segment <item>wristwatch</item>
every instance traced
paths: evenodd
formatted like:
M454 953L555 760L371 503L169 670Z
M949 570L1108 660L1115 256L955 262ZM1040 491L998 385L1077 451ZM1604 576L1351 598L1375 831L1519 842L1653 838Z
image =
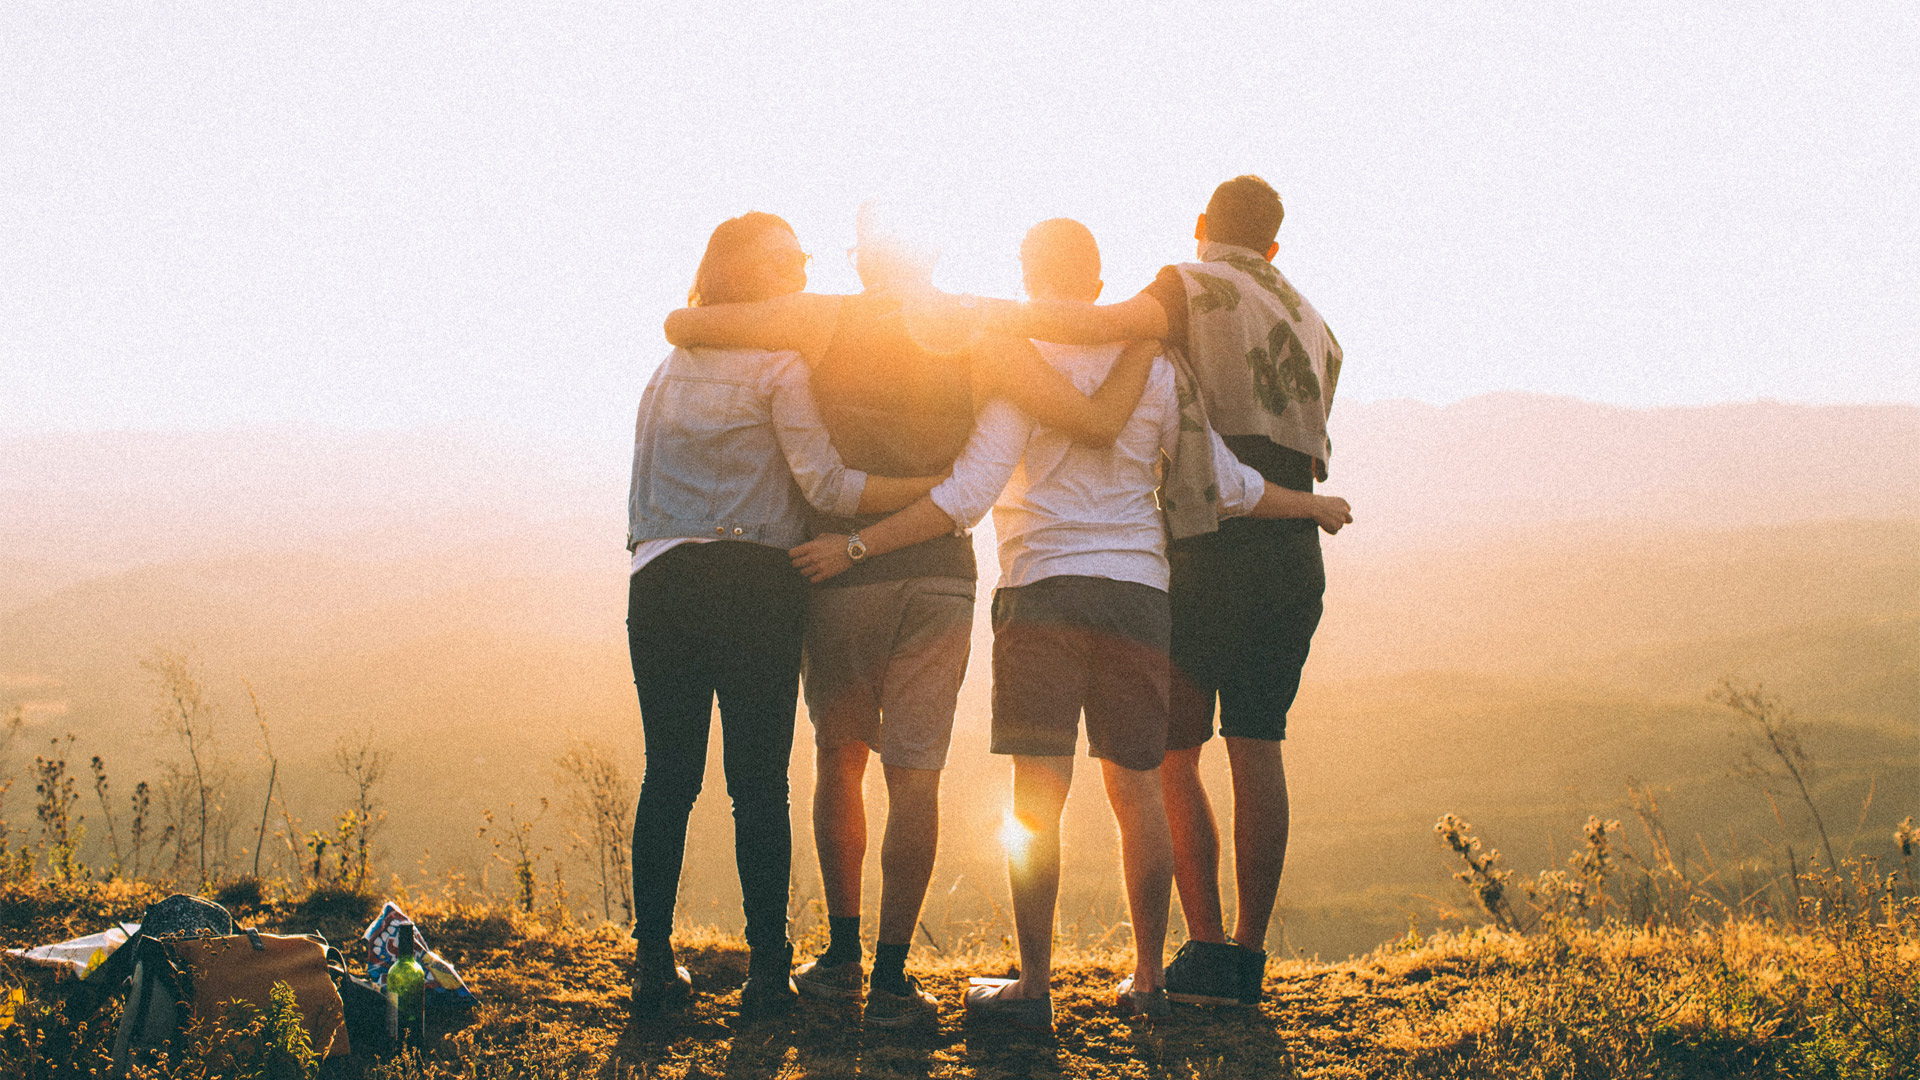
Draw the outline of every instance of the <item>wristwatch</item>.
M867 556L867 547L857 531L848 537L846 547L846 553L850 561L857 563Z

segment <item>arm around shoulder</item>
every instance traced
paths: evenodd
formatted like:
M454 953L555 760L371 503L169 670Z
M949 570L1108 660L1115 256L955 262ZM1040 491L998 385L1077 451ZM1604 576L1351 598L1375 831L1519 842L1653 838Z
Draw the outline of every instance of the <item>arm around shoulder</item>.
M1077 442L1097 448L1111 445L1138 405L1160 347L1156 340L1132 341L1110 371L1104 383L1090 396L1081 393L1067 377L1042 358L1030 340L990 335L976 349L976 369L981 380L980 397L1004 397L1041 424L1066 433Z
M1106 305L1068 301L1036 301L996 307L992 312L994 329L1019 336L1067 344L1099 344L1143 338L1162 339L1169 333L1169 321L1159 301L1144 293L1122 301Z
M830 343L841 297L802 293L797 293L761 301L682 308L669 314L663 327L668 341L678 347L725 347L799 351L811 363L817 361Z

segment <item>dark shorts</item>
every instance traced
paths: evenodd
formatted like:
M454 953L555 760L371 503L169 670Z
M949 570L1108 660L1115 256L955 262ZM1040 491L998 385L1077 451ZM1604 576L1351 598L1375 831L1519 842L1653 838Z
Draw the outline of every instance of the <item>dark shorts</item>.
M1179 751L1199 746L1212 737L1217 700L1220 734L1274 741L1284 739L1288 712L1297 694L1310 643L1322 615L1325 578L1317 528L1311 521L1224 521L1222 532L1177 545L1170 551L1173 679L1168 747Z
M1064 574L1024 586L996 589L992 607L993 632L992 753L1032 756L1071 756L1077 748L1080 713L1084 707L1090 755L1136 770L1157 769L1166 751L1170 676L1170 613L1167 593L1143 584Z

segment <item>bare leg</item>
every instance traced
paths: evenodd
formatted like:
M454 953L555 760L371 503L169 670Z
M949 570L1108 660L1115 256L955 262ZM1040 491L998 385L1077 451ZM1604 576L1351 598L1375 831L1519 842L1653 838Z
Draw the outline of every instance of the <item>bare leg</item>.
M1103 775L1108 798L1118 823L1122 846L1123 868L1136 953L1133 987L1138 992L1164 986L1163 962L1174 862L1159 770L1133 770L1102 759Z
M1074 759L1070 756L1014 756L1013 812L1025 832L1025 851L1009 851L1009 874L1020 963L1020 978L1000 994L1010 1000L1044 997L1050 992L1051 957L1060 868L1060 819L1071 780Z
M1160 770L1166 816L1171 832L1175 874L1189 938L1223 944L1226 938L1219 886L1219 839L1214 814L1199 773L1202 746L1168 752Z
M1233 736L1226 737L1234 789L1234 847L1236 863L1237 912L1234 941L1250 949L1263 950L1284 866L1290 828L1290 810L1280 742Z
M940 770L882 765L890 800L881 856L882 884L878 941L887 944L910 944L918 920L934 864L938 840Z
M863 782L869 751L865 744L856 742L845 746L818 749L813 809L813 829L829 917L860 916L862 876L867 837Z

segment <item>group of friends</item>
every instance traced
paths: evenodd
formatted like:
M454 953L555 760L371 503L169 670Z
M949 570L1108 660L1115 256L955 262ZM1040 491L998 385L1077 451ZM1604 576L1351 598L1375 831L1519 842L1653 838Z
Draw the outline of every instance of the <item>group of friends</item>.
M692 986L670 943L690 811L700 790L716 696L750 956L742 1013L779 1012L802 996L863 1004L866 1025L895 1028L937 1018L941 1006L906 968L938 845L940 781L970 648L977 573L969 530L993 511L1001 575L992 599L991 752L1012 757L1012 817L1026 842L1008 855L1019 976L974 982L961 1003L968 1018L1050 1030L1052 949L1063 812L1082 721L1118 826L1135 962L1112 996L1126 1015L1166 1016L1173 1002L1252 1005L1261 999L1266 939L1287 849L1289 807L1281 745L1325 591L1319 537L1352 521L1346 501L1313 492L1330 456L1326 427L1342 352L1316 311L1272 264L1283 204L1266 181L1243 175L1218 186L1195 225L1196 259L1167 267L1135 297L1101 306L1100 250L1088 228L1064 217L1034 225L1020 247L1025 303L944 293L931 284L938 246L874 203L861 207L852 257L864 291L846 296L806 293L808 257L785 220L758 212L725 221L712 233L686 306L665 321L673 352L656 370L640 404L629 509L629 638L647 759L633 833L635 1014L649 1016L684 1001ZM787 770L802 683L817 748L813 824L831 936L824 952L796 967L786 928L791 849ZM1221 904L1219 833L1199 766L1217 722L1230 762L1236 910L1230 935ZM869 971L861 940L861 882L868 842L863 780L877 753L887 792L877 936ZM1162 963L1175 882L1189 940Z

